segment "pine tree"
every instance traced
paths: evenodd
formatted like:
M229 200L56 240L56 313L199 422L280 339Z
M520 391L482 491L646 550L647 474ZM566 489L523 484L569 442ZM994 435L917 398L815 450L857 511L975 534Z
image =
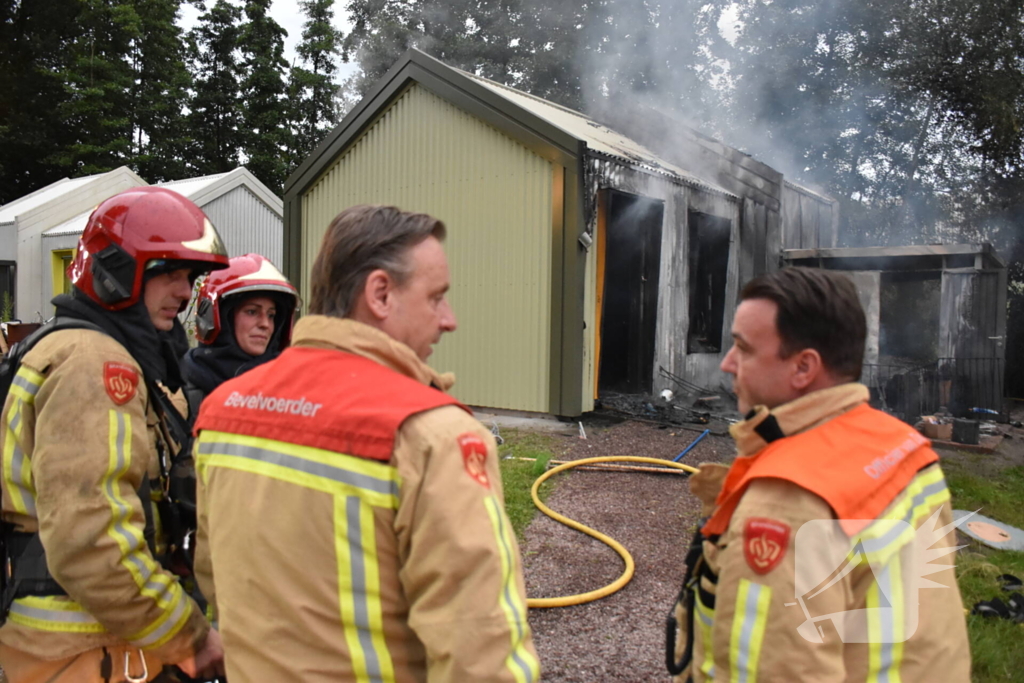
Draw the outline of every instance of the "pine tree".
M69 98L60 75L67 69L70 56L66 48L78 32L78 15L82 8L77 0L21 0L21 2L0 2L0 113L0 204L14 200L67 175L66 169L55 164L60 151L71 144L73 133L62 125L58 110Z
M271 0L249 0L244 9L246 21L241 28L240 42L243 58L244 77L241 86L243 107L245 166L275 193L282 194L288 168L286 158L289 133L286 94L285 71L287 64L283 58L285 30L268 14Z
M338 120L338 108L335 100L338 87L334 81L337 71L335 60L339 53L341 35L332 25L334 0L301 0L300 5L306 17L301 40L296 49L302 65L292 67L290 74L289 97L292 107L292 136L289 157L291 170L303 161Z
M130 56L133 43L140 37L141 21L130 2L106 2L102 0L83 0L78 18L76 34L66 47L71 60L60 72L68 98L57 107L61 123L72 135L70 143L57 153L55 161L66 173L75 176L105 172L129 162L131 150L131 94L134 78Z
M200 17L198 25L188 34L188 49L194 81L187 122L188 136L192 142L189 157L190 175L204 175L231 171L239 165L239 155L243 145L240 87L241 69L235 54L239 50L241 10L226 0L219 0L214 6Z
M180 30L175 23L181 0L134 0L135 10L141 21L141 29L132 51L135 82L132 91L132 147L133 163L142 177L152 182L186 177L187 144L183 107L190 82L190 76L184 62L185 47Z

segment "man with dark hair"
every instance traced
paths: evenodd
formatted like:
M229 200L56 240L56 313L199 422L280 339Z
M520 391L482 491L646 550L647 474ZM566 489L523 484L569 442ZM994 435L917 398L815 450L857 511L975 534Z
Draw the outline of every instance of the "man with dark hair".
M218 387L204 402L198 419L199 525L196 571L200 586L218 613L231 683L266 681L483 681L528 683L539 679L539 667L526 617L526 600L518 547L505 513L494 438L447 392L453 381L425 363L443 333L455 331L456 320L446 298L450 275L442 243L446 227L435 218L382 206L357 206L340 213L328 228L311 271L310 314L295 325L292 344L278 358Z
M196 275L227 267L229 260L215 228L194 202L164 187L135 187L107 199L90 215L68 274L74 290L53 299L59 326L49 327L21 359L0 418L0 447L4 452L2 485L6 586L2 601L6 622L0 630L0 662L10 683L110 683L114 681L177 681L181 671L205 679L223 672L221 640L177 578L183 566L173 548L185 546L184 506L172 494L181 483L187 427L164 391L178 392L182 385L172 333L185 337L177 316L187 305Z
M677 681L969 681L970 661L963 607L949 554L955 550L950 496L937 458L926 440L908 425L868 406L868 389L859 383L866 332L865 318L853 283L842 274L809 268L789 268L754 279L743 288L732 328L733 343L720 368L734 377L734 390L746 419L730 429L739 453L731 467L707 464L691 480L691 489L702 500L704 518L687 560L686 579L673 617L684 626L676 636L669 666Z

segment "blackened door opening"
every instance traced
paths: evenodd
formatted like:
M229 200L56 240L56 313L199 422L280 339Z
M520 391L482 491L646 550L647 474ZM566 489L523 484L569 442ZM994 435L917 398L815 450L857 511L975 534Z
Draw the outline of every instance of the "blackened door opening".
M601 338L599 389L625 393L651 393L653 385L653 372L664 203L660 201L610 190L607 195L605 262Z

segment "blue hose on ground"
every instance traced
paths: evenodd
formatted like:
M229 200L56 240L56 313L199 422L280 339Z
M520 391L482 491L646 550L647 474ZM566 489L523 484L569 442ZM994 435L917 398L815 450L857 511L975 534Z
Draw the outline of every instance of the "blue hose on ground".
M673 462L678 462L682 458L700 442L704 438L710 433L710 429L706 429L702 434L693 441L690 445L673 459Z

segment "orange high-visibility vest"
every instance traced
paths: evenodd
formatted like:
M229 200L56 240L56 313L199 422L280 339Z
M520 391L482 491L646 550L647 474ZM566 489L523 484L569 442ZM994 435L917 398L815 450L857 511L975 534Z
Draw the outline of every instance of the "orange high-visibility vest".
M471 412L451 396L364 357L336 350L305 347L292 347L285 350L279 357L221 385L204 400L195 427L196 435L201 430L213 430L279 441L386 462L391 458L398 429L409 416L442 406L455 405Z
M859 532L881 513L906 487L919 471L938 460L927 439L910 426L887 414L863 404L806 432L775 440L753 455L735 458L716 502L716 510L701 531L708 537L720 535L728 529L731 517L750 482L758 478L774 478L787 480L821 497L834 511L844 531L851 536Z

